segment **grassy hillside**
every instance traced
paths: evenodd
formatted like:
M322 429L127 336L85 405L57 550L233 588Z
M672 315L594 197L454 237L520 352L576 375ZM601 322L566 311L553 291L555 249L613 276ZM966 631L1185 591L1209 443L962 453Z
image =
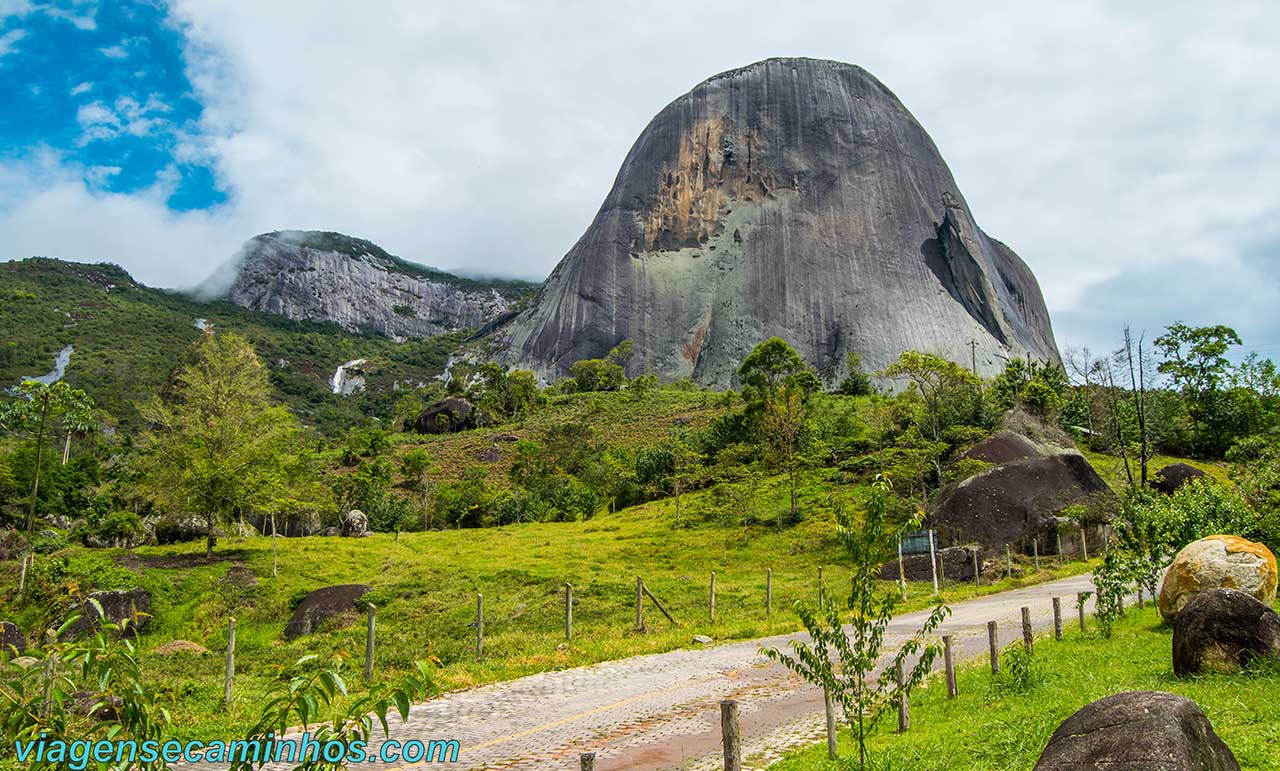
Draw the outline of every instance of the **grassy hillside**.
M345 658L355 684L363 653L363 626L356 617L344 624L286 644L281 635L293 607L312 589L338 583L368 583L376 589L369 599L379 607L379 679L407 670L413 660L435 657L439 687L452 689L559 668L689 645L695 633L719 639L744 638L797 629L792 602L816 597L816 568L825 565L825 581L833 594L847 579L830 512L831 496L856 500L863 490L837 486L825 470L808 478L800 501L805 518L797 525L745 524L732 490L720 488L687 495L682 528L675 527L673 501L657 501L583 522L530 524L488 529L376 535L359 540L320 537L279 540L279 575L273 578L271 539L224 542L212 562L205 562L201 543L110 552L75 548L39 558L32 577L35 589L26 600L13 604L12 589L6 589L7 617L31 632L53 622L74 593L106 588L146 587L152 594L154 619L142 639L145 671L174 711L181 737L231 736L254 718L265 694L278 687L281 668L307 653ZM224 647L227 620L234 615L239 621L237 699L229 717L220 713L220 650ZM650 607L648 635L633 632L635 575L639 573L680 623L672 626ZM776 477L756 483L758 509L772 513L786 508L786 488ZM192 640L212 650L207 656L152 654L158 645L177 639ZM474 659L475 593L485 594L485 658ZM575 640L563 642L563 584L575 585ZM718 571L716 622L706 620L707 586L711 570ZM774 613L766 616L763 599L766 567L774 570ZM0 563L0 582L8 588L16 585L16 562ZM984 592L1054 576L1047 566L1044 573L980 589ZM912 605L927 605L931 591L924 584L911 589ZM965 583L945 590L949 600L971 596L976 588ZM256 586L235 581L231 568L252 570ZM1064 572L1084 569L1078 562Z
M1280 704L1273 696L1280 683L1280 668L1272 667L1239 675L1209 675L1188 679L1174 678L1171 669L1171 631L1161 623L1158 612L1149 603L1144 610L1133 609L1118 624L1112 639L1103 639L1093 630L1082 636L1070 627L1063 642L1046 640L1035 645L1034 676L1024 689L1006 680L994 681L984 661L961 669L958 679L959 697L950 701L937 677L912 697L912 726L906 734L895 734L896 718L890 713L880 725L868 748L876 768L902 768L917 771L1031 771L1056 727L1084 705L1114 693L1141 690L1171 691L1188 697L1201 707L1222 739L1232 750L1243 769L1280 770ZM846 767L827 760L825 743L807 749L769 767L773 771L831 771ZM857 753L847 732L841 736L841 754Z
M114 265L88 265L36 258L0 265L0 388L18 384L21 378L48 373L63 346L75 346L65 380L89 393L99 405L127 427L136 420L135 403L153 396L184 349L201 335L195 321L202 318L219 329L237 332L249 339L270 370L278 394L304 421L330 432L364 420L366 415L386 413L395 397L394 383L425 381L440 373L461 337L452 335L397 344L385 338L353 335L330 323L299 322L243 309L228 302L199 302L181 294L144 287ZM337 366L356 358L367 358L367 392L347 397L333 395L328 384Z

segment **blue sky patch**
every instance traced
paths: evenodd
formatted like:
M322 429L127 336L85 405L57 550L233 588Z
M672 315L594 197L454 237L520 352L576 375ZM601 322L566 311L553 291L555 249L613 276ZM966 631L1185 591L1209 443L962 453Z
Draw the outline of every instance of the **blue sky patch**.
M227 201L227 194L219 188L212 162L192 161L192 153L179 150L197 145L202 109L184 72L182 32L167 21L166 9L149 1L108 2L96 8L80 3L53 3L0 20L0 156L20 157L42 147L54 149L70 167L81 169L87 185L97 191L128 194L156 186L171 191L167 202L173 210L205 209Z

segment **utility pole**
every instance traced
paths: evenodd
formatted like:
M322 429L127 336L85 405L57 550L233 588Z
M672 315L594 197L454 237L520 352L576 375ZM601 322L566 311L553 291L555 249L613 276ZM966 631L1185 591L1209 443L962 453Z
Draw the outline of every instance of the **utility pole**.
M971 370L974 375L976 375L976 346L977 344L976 340L971 340L968 344L971 350Z

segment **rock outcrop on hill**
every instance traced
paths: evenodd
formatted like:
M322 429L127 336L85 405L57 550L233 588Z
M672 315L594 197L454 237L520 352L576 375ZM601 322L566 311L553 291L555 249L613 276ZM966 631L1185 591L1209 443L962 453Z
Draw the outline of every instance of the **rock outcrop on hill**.
M755 344L774 335L788 340L829 383L844 375L846 353L857 352L868 369L881 369L908 348L937 353L993 375L1013 355L1059 360L1043 297L1032 273L1011 249L981 232L936 146L899 100L869 73L853 65L812 59L771 59L712 77L659 112L633 146L595 219L544 284L535 302L500 333L507 363L528 366L547 378L564 374L576 360L601 357L624 338L636 344L629 368L721 387L732 384L736 367Z
M531 284L515 281L483 281L466 279L400 259L368 241L336 233L304 231L285 231L259 235L248 241L230 265L207 282L202 295L223 296L241 306L298 320L333 321L351 332L370 332L391 337L425 337L463 328L478 328L511 312L514 302L534 289Z

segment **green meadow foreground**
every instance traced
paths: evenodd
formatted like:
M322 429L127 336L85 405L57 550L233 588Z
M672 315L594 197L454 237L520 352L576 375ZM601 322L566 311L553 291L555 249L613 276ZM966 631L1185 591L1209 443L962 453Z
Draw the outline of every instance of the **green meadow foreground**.
M898 734L895 714L886 714L868 747L875 768L920 771L1019 771L1032 769L1058 725L1086 704L1117 692L1145 690L1164 691L1184 695L1199 705L1244 769L1280 769L1280 702L1274 697L1280 685L1280 667L1269 665L1237 675L1208 675L1185 679L1173 677L1170 660L1172 634L1150 602L1141 610L1132 607L1116 625L1112 639L1102 638L1092 617L1085 635L1069 623L1063 640L1037 639L1030 675L1020 679L1009 675L1007 655L1001 676L992 678L987 661L970 662L958 671L958 698L948 700L944 681L936 675L911 698L911 727L906 734ZM827 759L826 744L812 746L770 766L771 771L823 771L848 767ZM841 755L850 757L848 731L840 732Z
M282 685L284 669L304 655L315 654L317 667L339 657L354 696L360 693L366 628L361 618L285 643L282 632L294 605L313 589L340 583L369 583L375 590L366 598L378 607L375 681L390 681L410 670L415 660L432 660L438 689L449 690L555 669L689 646L695 634L720 640L749 638L800 629L792 603L816 598L818 565L823 565L828 597L839 597L848 577L829 516L816 516L780 531L771 526L728 527L700 520L676 529L672 501L660 501L577 523L538 523L477 530L372 535L362 539L327 538L279 539L278 576L273 579L271 538L223 541L211 562L205 560L202 544L103 551L72 549L39 558L31 581L53 601L57 592L140 586L153 593L152 620L141 640L143 674L175 716L174 737L210 739L240 736L258 715L264 698ZM976 588L971 584L948 585L943 592L948 602L1087 570L1088 564L1074 561L1055 569L1047 558L1040 573L1020 562L1014 579ZM230 617L238 620L235 701L229 712L222 711L223 650ZM647 602L645 635L634 632L634 591L637 572L680 624L674 627ZM15 609L23 626L37 627L57 604L35 596ZM485 595L484 655L475 659L475 593ZM566 581L574 586L574 640L564 641L563 591ZM209 648L209 654L155 653L155 649L173 640L190 640ZM911 584L907 608L925 607L933 600L929 584ZM708 621L709 578L717 571L716 621ZM765 585L767 568L773 569L773 613L765 614ZM242 567L257 575L257 585L244 586ZM686 507L696 510L700 493L686 496Z

